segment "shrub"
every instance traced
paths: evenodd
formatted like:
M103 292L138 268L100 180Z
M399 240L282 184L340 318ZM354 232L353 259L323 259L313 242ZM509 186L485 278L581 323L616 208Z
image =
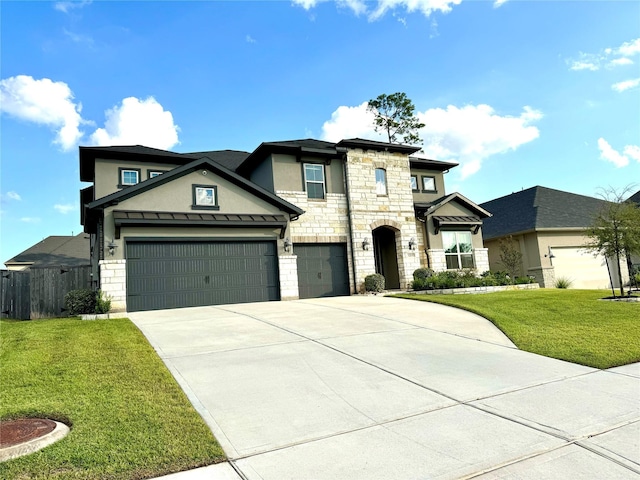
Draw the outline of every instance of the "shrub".
M68 292L65 296L64 301L67 312L72 316L84 314L91 314L95 312L96 308L96 299L97 301L96 293L90 289L78 289Z
M380 292L384 291L385 287L385 279L383 275L377 273L375 274L369 275L365 277L365 291L370 292Z
M573 282L569 279L565 277L561 277L555 280L555 288L562 289L569 289Z
M515 284L530 284L535 283L535 278L534 278L530 276L520 276L515 278Z
M106 295L100 290L96 293L96 297L95 314L105 314L109 312L111 308L111 296Z
M424 280L430 277L434 274L433 270L429 268L418 268L420 269L416 269L413 273L413 276L414 280Z

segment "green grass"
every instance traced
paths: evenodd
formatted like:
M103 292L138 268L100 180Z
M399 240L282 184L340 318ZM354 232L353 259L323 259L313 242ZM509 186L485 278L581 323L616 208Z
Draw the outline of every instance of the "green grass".
M445 304L474 312L488 319L504 332L520 349L550 357L602 369L640 361L640 303L612 302L599 300L611 294L606 291L539 289L541 290L511 291L483 294L429 295L404 294L399 297Z
M0 464L0 478L93 479L137 479L148 478L222 461L225 455L210 431L157 355L137 328L127 319L84 321L73 319L51 319L47 320L0 321L0 418L45 417L63 421L71 426L71 433L62 440L36 453Z

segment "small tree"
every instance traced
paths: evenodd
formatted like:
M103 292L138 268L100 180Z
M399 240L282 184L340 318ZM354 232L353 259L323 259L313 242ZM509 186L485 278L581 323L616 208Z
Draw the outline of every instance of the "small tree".
M606 258L614 259L618 266L617 270L621 296L625 296L620 265L620 261L624 256L640 252L640 207L635 203L622 200L630 193L631 187L627 187L621 191L610 188L603 190L601 196L606 202L602 209L595 217L592 225L587 229L586 234L589 240L585 247L596 255L600 254ZM612 284L612 292L615 297L615 292Z
M500 253L499 257L502 264L508 273L512 284L514 284L521 268L523 255L517 247L516 249L516 243L512 236L508 236L507 239L500 240L499 245Z
M386 133L388 138L389 143L421 144L422 141L417 132L421 128L425 126L414 114L415 108L411 100L402 91L388 95L383 93L375 99L369 100L367 110L373 112L374 116L374 124L376 132L382 131Z

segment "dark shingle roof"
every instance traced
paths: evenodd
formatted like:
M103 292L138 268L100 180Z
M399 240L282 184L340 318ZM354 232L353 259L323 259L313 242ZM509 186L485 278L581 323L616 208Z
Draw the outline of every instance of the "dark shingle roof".
M640 205L640 190L626 200L634 202Z
M483 226L483 236L485 240L538 229L585 228L592 224L594 216L599 212L606 203L604 200L557 190L539 186L531 188L479 204L494 215L490 218L485 219Z
M250 154L249 152L230 150L221 150L219 151L214 151L196 152L181 154L183 155L195 159L206 157L230 170L235 171L237 168Z
M37 243L4 263L7 265L12 264L32 264L36 267L43 266L52 266L63 265L68 266L89 265L90 251L90 244L89 235L82 233L75 236L50 236Z

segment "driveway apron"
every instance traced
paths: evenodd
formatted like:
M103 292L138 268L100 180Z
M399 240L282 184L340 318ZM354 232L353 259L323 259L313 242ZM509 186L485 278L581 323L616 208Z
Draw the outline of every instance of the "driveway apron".
M242 304L130 313L130 317L152 344L224 448L236 471L246 479L395 479L520 478L543 479L572 478L615 479L640 478L640 369L637 364L603 371L519 351L493 324L475 314L435 304L375 296L355 296L293 301Z

